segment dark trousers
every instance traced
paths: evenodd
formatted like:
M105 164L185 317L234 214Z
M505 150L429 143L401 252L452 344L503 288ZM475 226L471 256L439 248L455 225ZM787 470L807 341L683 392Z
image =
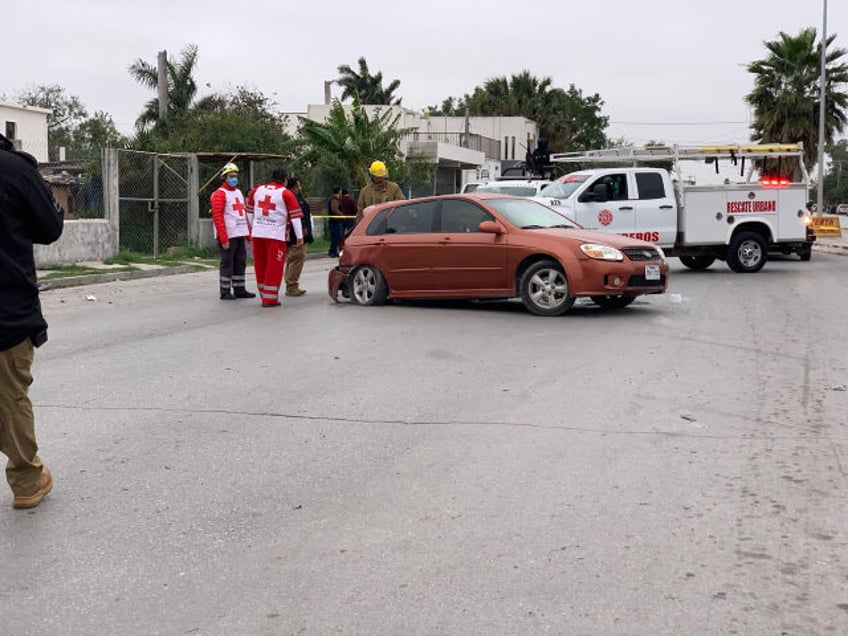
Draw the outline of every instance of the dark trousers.
M220 263L220 273L219 277L221 295L230 292L231 286L233 290L245 290L246 248L246 237L229 238L229 250L224 250L219 239L218 241L221 258Z
M329 222L330 242L329 255L333 257L338 256L338 252L339 244L344 233L344 220L330 220Z

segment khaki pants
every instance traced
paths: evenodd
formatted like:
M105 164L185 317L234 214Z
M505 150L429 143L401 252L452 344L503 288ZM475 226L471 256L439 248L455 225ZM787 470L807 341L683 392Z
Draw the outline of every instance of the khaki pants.
M35 437L32 405L27 392L32 382L31 369L34 347L28 338L22 342L0 353L0 452L7 456L6 477L14 495L29 494L37 490L42 471L42 463L37 454L38 448Z
M299 280L303 267L305 259L307 244L303 243L301 246L294 245L290 245L286 254L285 274L286 292L293 292L299 290Z

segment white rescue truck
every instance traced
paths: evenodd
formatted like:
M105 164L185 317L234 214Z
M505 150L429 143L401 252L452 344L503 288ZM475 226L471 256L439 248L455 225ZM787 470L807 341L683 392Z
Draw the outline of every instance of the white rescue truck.
M677 256L685 266L697 270L707 269L715 260L724 260L732 270L743 273L759 271L767 261L769 252L796 253L804 260L809 260L814 237L811 217L806 208L808 197L808 176L804 166L802 144L769 144L684 147L628 147L578 153L559 153L551 155L551 163L616 164L630 167L609 167L581 170L567 174L545 189L538 199L561 210L585 227L620 234L656 243L670 256ZM741 166L739 176L744 178L746 161L748 166L747 177L741 182L702 186L687 186L682 178L680 163L686 160L706 162L730 161L735 167ZM646 162L671 162L676 178L663 168L637 166ZM755 161L764 166L760 180L752 183ZM794 171L800 176L792 182L786 175Z

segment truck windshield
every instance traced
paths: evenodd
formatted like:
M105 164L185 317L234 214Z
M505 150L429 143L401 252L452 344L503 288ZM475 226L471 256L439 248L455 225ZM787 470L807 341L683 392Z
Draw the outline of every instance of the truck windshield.
M554 198L567 198L573 194L588 177L590 175L582 174L571 174L563 177L558 181L547 186L541 191L541 195Z

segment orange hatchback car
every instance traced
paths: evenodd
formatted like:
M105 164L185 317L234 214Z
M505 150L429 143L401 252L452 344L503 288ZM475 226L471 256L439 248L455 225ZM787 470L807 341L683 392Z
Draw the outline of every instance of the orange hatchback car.
M329 296L336 302L340 295L360 305L380 305L388 299L504 299L518 297L530 312L546 317L566 313L578 297L589 297L602 308L623 308L640 295L664 293L667 287L669 267L661 250L650 243L613 234L586 230L556 211L530 199L491 194L475 193L396 201L367 208L359 222L344 240L338 266L329 272Z

